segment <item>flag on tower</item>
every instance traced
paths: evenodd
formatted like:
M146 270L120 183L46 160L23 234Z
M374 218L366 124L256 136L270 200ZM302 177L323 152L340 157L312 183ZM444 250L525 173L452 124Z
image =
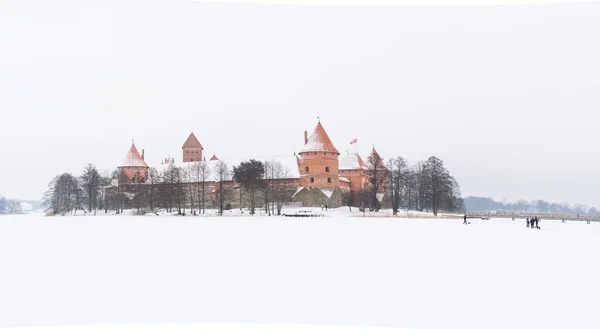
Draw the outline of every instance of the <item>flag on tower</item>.
M357 138L356 138L350 142L350 145L357 143Z

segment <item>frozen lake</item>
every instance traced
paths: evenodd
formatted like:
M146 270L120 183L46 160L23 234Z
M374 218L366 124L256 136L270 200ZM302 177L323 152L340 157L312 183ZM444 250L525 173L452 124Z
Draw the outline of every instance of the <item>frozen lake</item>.
M541 221L542 230L527 230L524 221L507 219L473 220L469 226L461 225L462 220L387 218L383 219L336 217L303 219L275 217L245 218L143 217L139 216L55 217L32 215L0 216L0 326L92 324L231 322L399 326L414 328L600 328L600 268L598 262L600 247L600 223Z

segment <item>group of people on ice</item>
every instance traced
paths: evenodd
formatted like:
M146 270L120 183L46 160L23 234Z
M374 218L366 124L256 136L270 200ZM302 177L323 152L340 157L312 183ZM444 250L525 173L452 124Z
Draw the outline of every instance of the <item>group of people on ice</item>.
M539 218L537 216L530 218L528 216L527 221L527 228L535 228L540 229L539 224Z
M539 225L539 219L537 216L530 218L528 216L526 220L527 224L527 228L532 228L541 229ZM467 225L471 223L467 221L468 217L466 213L464 216L463 225ZM513 219L514 221L514 216Z

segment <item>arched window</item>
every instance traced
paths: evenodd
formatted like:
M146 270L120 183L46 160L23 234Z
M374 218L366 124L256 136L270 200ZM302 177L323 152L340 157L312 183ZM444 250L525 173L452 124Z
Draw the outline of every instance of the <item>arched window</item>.
M329 172L330 171L328 166L326 166L325 169L326 172Z
M309 172L309 168L307 165L305 168L305 172Z
M314 179L312 176L310 179L311 184L312 183L314 183Z

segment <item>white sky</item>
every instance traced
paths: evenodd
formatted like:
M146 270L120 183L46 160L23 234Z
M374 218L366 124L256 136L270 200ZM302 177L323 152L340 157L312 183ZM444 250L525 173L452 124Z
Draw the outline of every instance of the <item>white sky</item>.
M312 131L318 115L339 151L354 150L348 143L357 136L361 153L365 158L373 143L384 158L401 155L413 163L434 154L442 159L459 182L464 195L568 201L599 205L600 159L597 150L597 111L600 107L600 3L479 7L377 8L183 2L137 3L42 3L17 1L0 3L0 194L16 198L40 198L52 176L63 172L80 173L88 162L103 170L111 170L121 163L134 137L139 150L146 149L146 160L152 167L169 154L181 162L181 146L192 129L211 157L213 150L222 158L291 154L302 146L304 129Z

